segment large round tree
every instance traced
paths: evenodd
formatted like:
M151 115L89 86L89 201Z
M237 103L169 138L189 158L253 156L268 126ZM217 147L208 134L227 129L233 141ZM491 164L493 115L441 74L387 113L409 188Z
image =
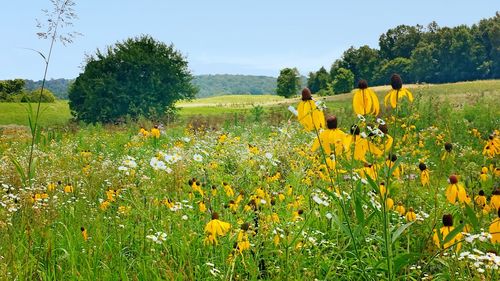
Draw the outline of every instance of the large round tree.
M155 117L174 107L176 100L194 98L197 89L190 83L193 77L188 68L188 64L184 57L174 47L155 40L148 35L135 38L131 38L107 48L105 52L97 50L96 54L88 57L84 71L79 75L70 89L69 94L71 112L76 119L88 122L112 122L123 119L126 115L133 118L140 116Z

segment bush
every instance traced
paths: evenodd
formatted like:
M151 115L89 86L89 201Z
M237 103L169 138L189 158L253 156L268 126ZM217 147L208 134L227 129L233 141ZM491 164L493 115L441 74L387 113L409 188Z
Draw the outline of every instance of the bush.
M45 103L51 103L55 102L56 99L54 95L50 90L46 89L45 88L41 94L40 92L40 88L34 90L30 92L24 92L17 94L9 96L7 99L8 102L37 103L40 99L40 102ZM40 97L40 93L41 95L41 100Z
M70 108L76 119L88 122L103 122L107 123L123 120L128 116L133 119L143 116L147 118L161 118L169 108L173 108L176 100L193 98L197 90L191 83L193 77L188 69L188 64L184 57L174 47L155 40L149 36L143 36L136 38L132 38L108 48L104 53L98 50L96 54L88 58L84 71L76 79L69 92Z
M332 83L332 86L334 93L348 93L353 89L354 85L354 74L350 70L343 68L337 68L334 74L334 79Z

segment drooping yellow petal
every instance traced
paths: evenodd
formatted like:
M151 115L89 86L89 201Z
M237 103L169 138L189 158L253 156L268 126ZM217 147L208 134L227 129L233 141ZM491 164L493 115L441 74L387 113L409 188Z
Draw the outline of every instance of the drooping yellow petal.
M367 89L368 93L369 92L371 104L371 113L372 113L376 116L378 115L380 110L380 106L378 98L375 92L371 89Z
M409 101L412 102L414 101L414 98L412 94L408 89L404 88L405 91L407 95Z
M391 96L390 100L392 108L396 108L399 94L399 91L397 90L392 90Z

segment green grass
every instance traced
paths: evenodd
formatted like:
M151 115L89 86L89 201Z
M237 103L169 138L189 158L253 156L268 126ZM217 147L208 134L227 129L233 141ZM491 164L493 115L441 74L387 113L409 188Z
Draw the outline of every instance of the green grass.
M248 112L254 106L261 105L267 108L272 107L283 107L298 104L299 98L286 99L275 95L228 95L196 99L189 102L178 102L180 117L187 117L201 115L214 116ZM420 96L424 101L438 96L440 102L448 101L455 106L469 105L480 100L495 103L500 99L500 80L477 81L442 84L406 85L416 96ZM67 101L58 101L55 103L42 105L43 112L40 118L40 125L45 126L66 124L71 117ZM27 116L27 104L17 103L0 103L0 125L14 124L19 125L28 125ZM351 105L353 95L349 93L326 97L315 97L324 100L332 113L346 111ZM389 86L373 87L382 103Z
M67 101L58 101L54 103L45 103L41 104L41 113L39 117L39 123L43 126L61 125L67 123L71 116ZM9 125L13 124L18 125L29 125L28 118L28 108L30 106L26 103L0 103L0 125ZM36 110L36 104L32 104L33 110Z

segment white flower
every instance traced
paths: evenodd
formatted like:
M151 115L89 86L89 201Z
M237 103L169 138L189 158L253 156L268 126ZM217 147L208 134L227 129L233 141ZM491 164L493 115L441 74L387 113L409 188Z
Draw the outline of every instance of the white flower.
M360 121L365 122L366 120L363 115L359 114L358 113L357 117Z
M367 134L365 132L361 132L360 135L362 138L367 138Z
M266 154L265 152L265 157L270 160L274 157L273 156L271 153L267 152Z
M288 108L289 111L296 116L298 116L298 112L291 104Z
M333 217L334 216L330 213L326 213L325 216L327 219L332 219Z
M376 121L377 123L381 125L385 125L385 121L382 119L381 118L377 118Z
M186 215L184 215L180 218L183 220L188 220L188 216Z
M202 162L203 160L203 156L199 154L194 154L193 157L194 160L198 162Z
M191 141L192 140L188 137L183 137L182 140L187 143Z
M123 166L119 166L118 169L120 171L126 171L129 169L127 167Z
M165 164L165 162L159 160L155 157L152 157L150 161L150 166L155 170L166 170L167 168Z

